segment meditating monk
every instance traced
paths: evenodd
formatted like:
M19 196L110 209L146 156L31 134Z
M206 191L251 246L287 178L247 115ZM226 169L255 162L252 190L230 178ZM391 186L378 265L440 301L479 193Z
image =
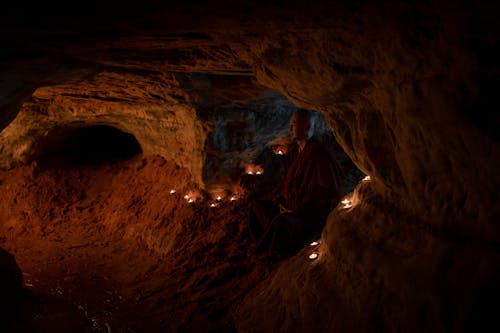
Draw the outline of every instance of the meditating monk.
M255 250L293 251L313 237L318 236L323 228L329 213L339 202L341 193L341 183L342 171L332 154L320 143L312 137L311 114L308 110L299 110L292 117L290 121L290 133L294 142L288 151L284 182L280 197L273 200L251 200L250 205L249 230L256 243Z

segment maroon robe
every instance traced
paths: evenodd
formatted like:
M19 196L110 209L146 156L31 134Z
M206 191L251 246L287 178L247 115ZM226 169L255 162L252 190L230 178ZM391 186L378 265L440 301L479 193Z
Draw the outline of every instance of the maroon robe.
M303 150L299 151L297 145L293 146L287 154L288 160L287 169L280 200L281 204L292 212L279 214L279 206L274 203L258 201L252 202L252 214L250 220L250 232L258 242L258 248L262 249L267 248L276 249L293 247L313 236L320 233L325 223L328 213L339 203L341 192L340 185L342 174L340 167L329 151L314 139L309 139Z
M299 152L297 145L294 145L288 154L289 158L289 166L286 175L282 192L284 206L300 215L306 214L321 215L325 215L336 206L340 198L342 170L334 158L327 149L314 139L309 139L303 150Z

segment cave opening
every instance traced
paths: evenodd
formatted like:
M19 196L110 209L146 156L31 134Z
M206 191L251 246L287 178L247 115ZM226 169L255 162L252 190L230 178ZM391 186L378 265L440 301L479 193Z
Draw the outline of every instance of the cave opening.
M35 160L45 166L65 164L70 165L79 165L96 166L108 162L116 162L126 160L142 153L142 148L134 135L123 131L115 127L107 125L86 125L84 126L73 126L54 129L40 142Z
M262 195L273 192L273 188L280 188L283 176L286 151L293 144L290 134L290 120L293 114L300 109L279 92L270 90L265 93L267 97L264 101L260 100L241 107L220 109L212 116L213 130L208 136L206 144L207 155L204 163L203 180L209 191L219 191L223 189L234 189L236 182L243 188L244 192L251 195L257 193ZM311 115L311 138L319 142L326 148L342 169L343 173L341 189L342 196L352 191L365 175L354 163L335 138L333 131L323 113L315 110L308 110Z

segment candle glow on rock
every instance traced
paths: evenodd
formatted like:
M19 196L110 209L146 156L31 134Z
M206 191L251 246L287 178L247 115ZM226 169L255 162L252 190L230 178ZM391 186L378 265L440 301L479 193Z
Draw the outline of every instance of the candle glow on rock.
M263 172L264 171L262 165L248 164L245 166L244 174L251 175L261 175Z
M345 209L353 207L352 206L352 204L350 200L349 199L345 199L340 202L343 204L343 208Z
M309 255L309 259L314 260L318 258L318 256L319 256L317 252L314 252Z

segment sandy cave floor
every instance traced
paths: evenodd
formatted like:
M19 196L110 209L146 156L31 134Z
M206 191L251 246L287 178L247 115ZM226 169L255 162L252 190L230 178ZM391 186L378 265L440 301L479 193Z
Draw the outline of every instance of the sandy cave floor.
M250 255L248 250L250 245L245 226L246 212L244 200L232 202L226 199L216 208L209 208L210 201L199 199L190 205L181 197L189 188L187 172L172 165L160 158L136 156L130 160L96 166L64 165L59 161L22 167L0 172L0 190L3 194L0 204L0 246L14 255L23 273L26 295L20 305L20 315L13 318L9 326L12 331L83 332L155 332L234 331L229 309L279 264L279 260ZM168 192L173 188L177 189L175 195Z

